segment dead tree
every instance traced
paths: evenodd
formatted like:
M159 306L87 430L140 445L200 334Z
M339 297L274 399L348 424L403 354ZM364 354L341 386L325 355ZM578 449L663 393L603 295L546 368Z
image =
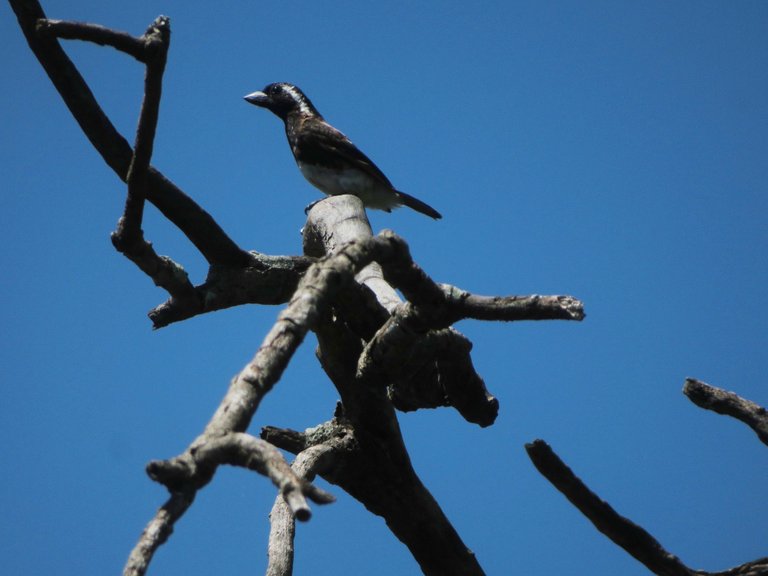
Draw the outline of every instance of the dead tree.
M224 398L200 435L177 457L148 463L147 475L167 488L170 496L145 527L125 566L124 575L144 575L155 552L222 463L247 468L269 477L279 491L272 510L268 573L272 576L292 574L294 520L307 521L312 514L307 499L319 504L332 502L334 497L310 483L318 474L360 501L369 511L384 518L388 527L408 548L426 575L483 575L481 567L412 468L395 412L451 406L468 422L485 427L494 423L499 405L473 367L470 354L472 343L451 325L464 318L501 321L585 318L581 301L569 296L527 296L483 297L432 280L412 259L405 241L389 230L373 237L361 202L354 196L333 197L316 204L308 214L302 256L272 256L240 248L204 209L150 165L170 33L169 18L158 17L139 38L94 24L47 20L37 0L9 0L29 45L90 142L127 187L125 209L112 236L113 246L169 294L169 299L148 312L154 329L213 311L246 304L286 304L255 355L232 380ZM341 398L331 419L303 432L264 426L260 439L247 433L260 402L276 383L309 330L317 334L319 362ZM58 39L82 40L108 46L128 54L146 66L144 96L133 146L115 128L60 45ZM535 465L608 535L658 575L706 574L686 568L642 530L619 516L583 486L542 441L527 446ZM142 231L143 209L147 200L184 233L210 265L203 283L194 286L181 265L156 253ZM730 574L768 574L765 559L726 572ZM297 455L289 466L278 448Z
M247 304L286 304L252 360L232 380L224 399L201 434L177 457L148 463L148 476L167 487L170 497L147 525L125 566L125 574L145 574L153 555L222 463L242 467L267 475L278 489L269 544L269 574L291 574L294 519L308 520L311 514L307 499L322 504L334 498L310 483L319 474L360 501L368 510L384 518L392 533L407 546L425 574L483 574L481 567L412 468L395 411L452 406L469 422L486 427L494 423L499 405L471 364L471 343L451 325L464 318L505 321L584 318L582 303L570 296L537 296L482 297L432 280L412 259L405 241L389 230L373 237L361 202L354 196L332 197L314 206L304 227L304 256L273 256L242 250L202 208L150 165L170 33L169 18L159 16L140 38L93 24L48 20L35 0L10 0L29 45L89 140L127 187L125 209L112 236L113 245L170 295L149 313L154 329L224 308ZM310 329L318 335L318 360L341 397L332 419L304 432L265 426L259 439L247 432L261 400L279 380L292 355ZM115 128L60 45L58 39L76 39L109 46L132 56L146 66L144 96L133 147ZM210 265L205 282L194 286L181 265L156 253L142 231L143 208L148 200L193 243ZM278 448L298 455L290 467Z

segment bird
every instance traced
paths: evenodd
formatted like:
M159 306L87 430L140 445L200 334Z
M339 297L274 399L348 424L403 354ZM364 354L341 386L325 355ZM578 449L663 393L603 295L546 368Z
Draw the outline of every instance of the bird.
M435 219L443 217L439 212L424 202L395 188L381 170L340 131L327 122L304 93L295 85L283 82L269 84L261 90L249 94L243 97L249 103L269 110L284 122L286 136L295 160L304 177L313 185L327 195L351 194L360 198L365 206L389 212L402 205Z

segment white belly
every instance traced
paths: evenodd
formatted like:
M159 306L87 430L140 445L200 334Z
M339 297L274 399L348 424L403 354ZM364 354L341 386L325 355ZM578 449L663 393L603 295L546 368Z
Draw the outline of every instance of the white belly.
M376 209L388 210L401 204L396 192L389 187L383 185L364 172L357 170L347 170L342 172L323 168L298 162L299 168L306 179L325 194L334 195L351 194L359 197L365 206Z

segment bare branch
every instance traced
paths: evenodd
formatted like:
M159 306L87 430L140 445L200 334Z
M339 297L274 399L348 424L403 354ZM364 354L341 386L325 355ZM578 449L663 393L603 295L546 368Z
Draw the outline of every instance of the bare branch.
M126 140L116 129L100 107L83 78L56 40L49 34L36 32L38 21L47 19L37 0L9 0L30 48L38 59L82 130L105 161L123 181L127 181L128 171L132 158L132 149ZM211 216L154 168L150 167L147 178L147 198L172 222L181 230L200 251L209 263L234 266L247 265L251 258L229 238Z
M174 302L177 307L197 308L201 306L198 293L192 284L184 268L166 256L158 255L150 242L146 241L140 236L138 240L128 248L122 246L124 255L135 264L143 272L152 279L155 285L164 289L171 295L170 301Z
M696 573L688 568L675 556L665 550L654 537L642 528L619 514L606 502L602 500L587 487L562 461L543 440L537 440L524 446L534 465L556 488L594 524L597 529L643 564L652 572L660 576L692 576Z
M422 304L406 303L398 307L389 319L369 342L359 361L358 368L360 376L373 377L382 382L388 379L397 378L400 372L408 366L401 360L421 353L425 350L416 344L428 331L447 327L451 322L461 319L469 311L463 306L464 298L456 296L457 290L452 288L429 300L424 297L428 294L436 295L430 280L423 276L418 286L426 288L426 292L420 292L417 298ZM558 319L579 320L584 317L581 302L566 296L530 296L524 297L488 298L494 302L487 308L480 305L471 307L471 313L484 315L484 319L511 320ZM391 263L384 264L385 276L390 277ZM411 285L410 294L415 295L421 289ZM399 357L400 361L394 362L393 357ZM407 267L412 268L416 266L412 263ZM398 244L403 241L397 239Z
M234 433L223 436L200 441L197 448L171 460L151 462L147 468L149 476L167 486L172 496L148 524L130 555L124 571L124 576L141 576L145 574L155 552L169 537L175 524L183 515L192 503L198 490L210 481L217 466L225 463L253 470L270 478L279 489L281 498L292 515L302 521L310 520L311 512L304 496L321 505L335 501L333 496L311 484L311 480L299 476L285 461L282 455L274 446L263 440L241 433Z
M318 354L321 364L341 395L341 403L332 422L300 434L264 430L262 436L286 449L305 449L307 445L326 444L348 438L347 448L339 451L339 462L323 475L326 480L340 486L372 512L383 517L393 534L407 546L426 575L463 576L482 575L483 571L473 553L463 542L453 526L413 469L400 430L395 411L384 387L369 386L367 382L357 378L357 361L362 348L361 340L338 315L328 313L315 328L319 344ZM385 253L377 255L386 259L389 247L383 238L376 237Z
M453 328L442 333L438 346L430 347L428 336L438 330L447 328L452 323L466 317L509 321L514 320L552 319L581 320L584 316L582 303L568 296L486 297L475 296L451 286L435 284L413 261L406 244L392 232L386 231L381 234L393 244L390 260L379 260L383 267L385 278L402 291L410 301L397 307L387 321L369 341L358 361L358 378L370 383L384 386L407 379L410 385L400 386L395 383L393 396L400 407L404 389L410 398L406 404L412 408L427 406L443 392L446 405L454 405L468 421L485 426L494 423L498 410L498 401L490 394L472 366L468 341ZM439 356L431 395L424 383L413 385L414 380L407 377L417 369L434 367L435 355ZM416 400L418 394L427 401Z
M518 296L496 297L477 296L449 285L438 285L413 261L406 243L392 231L385 230L380 235L390 240L394 245L389 252L391 259L387 261L379 260L383 267L386 280L402 291L408 301L419 309L418 318L424 327L435 328L446 327L462 319L469 318L509 321L518 320L537 320L560 319L581 321L585 316L582 302L570 296Z
M245 304L264 304L271 305L286 303L295 292L300 279L315 259L302 256L273 256L252 252L250 265L242 267L220 266L211 266L205 283L192 289L196 295L192 298L172 298L152 310L148 314L153 323L153 328L158 329L183 320L202 314Z
M653 536L641 527L619 514L607 503L590 490L565 464L542 439L524 446L533 463L539 471L545 477L604 534L658 576L768 576L768 558L761 558L721 572L709 572L702 570L693 570L682 563L676 556L665 550Z
M291 509L285 499L277 497L270 513L270 521L271 525L268 548L268 566L266 576L288 576L292 574L293 566L295 523ZM320 444L299 453L291 467L297 476L308 482L312 482L317 474L330 468L335 462L335 449L328 445Z
M311 266L302 279L291 302L281 313L251 362L234 378L225 397L203 432L182 455L167 461L154 461L148 467L148 474L155 480L164 484L172 491L194 492L208 483L220 463L235 463L259 470L265 461L255 455L269 450L268 445L254 444L247 435L234 434L246 430L262 399L279 379L288 362L310 328L325 311L334 297L345 284L353 283L354 275L387 246L378 237L365 242L348 245L336 256L324 259ZM302 490L297 490L294 485L278 480L278 484L297 517L308 517L299 494L305 494L317 502L330 502L328 494L311 486L302 484ZM292 476L281 465L273 463L267 472L273 478L288 478ZM268 458L266 462L278 462Z
M753 402L742 398L734 393L707 384L701 381L687 377L683 390L686 396L699 407L713 411L719 414L731 416L743 422L752 428L764 444L768 445L768 414L765 408Z
M152 461L147 468L148 473L153 480L163 484L172 491L192 487L199 489L210 480L213 470L221 464L226 464L250 469L270 478L288 504L291 511L299 520L306 521L312 516L304 496L319 504L334 502L333 496L313 486L296 475L285 461L281 453L274 446L267 442L244 433L232 433L198 442L195 450L166 461Z
M142 38L146 46L153 49L147 51L151 56L147 59L144 96L140 112L132 159L127 173L127 195L124 213L118 224L117 230L112 236L113 243L120 252L131 252L138 244L143 243L141 228L147 184L147 176L153 150L162 92L162 81L170 38L170 20L166 17L160 16L152 24Z
M172 493L168 501L160 508L141 534L139 540L130 554L123 572L123 576L143 576L147 571L155 552L168 538L172 534L175 523L186 511L191 505L194 499L195 491Z
M266 426L261 429L260 437L276 447L297 455L304 450L314 445L309 439L307 432L304 433L290 429L281 428L270 426ZM324 426L330 426L327 422Z
M315 326L335 297L345 286L354 281L354 275L374 259L381 250L386 250L387 244L378 238L372 238L367 242L349 244L335 256L322 259L311 266L302 278L294 295L286 308L282 311L251 362L235 377L225 398L203 434L210 436L236 431L245 431L261 400L278 380L290 359L310 328Z
M296 528L294 518L283 499L277 498L270 512L270 532L268 542L268 563L266 576L291 576L293 573L295 532Z
M475 369L471 357L472 343L464 335L452 328L428 332L422 348L434 349L435 362L424 368L434 371L444 397L442 405L449 405L454 407L466 421L485 427L492 425L495 421L499 410L499 400L489 393L483 380ZM424 399L429 397L429 392L423 384L433 382L432 378L425 377L422 372L416 372L408 381L396 380L390 387L389 393L395 407L401 410L405 410L401 403L407 394L412 410L428 406L424 405Z
M133 56L137 61L146 62L146 55L145 44L142 38L137 38L126 32L118 31L96 24L71 21L40 19L37 23L37 31L41 36L45 35L65 39L86 41L105 46L109 46Z
M715 572L695 571L696 574L702 576L764 576L768 575L768 557L764 557L757 560L745 563L745 564L720 572Z
M162 79L170 36L169 19L160 16L141 38L135 40L130 46L140 45L147 64L144 99L139 118L134 151L127 175L127 196L124 214L119 222L117 231L111 236L114 246L154 280L155 285L165 288L177 301L194 302L196 295L184 269L167 257L159 256L148 242L143 239L141 225L146 194L149 165L151 159L160 103ZM95 37L101 40L109 39L121 45L128 43L124 33L113 33L105 28L95 25L39 20L37 30L44 30L48 33L60 33L83 39Z
M469 319L503 321L536 320L549 320L556 319L581 321L586 317L582 302L571 296L544 296L540 295L522 296L485 296L475 295L444 283L442 286L448 306L453 309L459 319Z
M464 543L435 500L414 471L404 444L393 408L382 390L361 391L358 382L343 380L355 371L349 368L345 375L340 371L334 371L332 377L342 396L343 405L351 407L343 414L337 413L333 420L302 433L283 429L267 428L262 429L262 438L290 452L297 453L316 445L333 447L335 463L319 474L329 482L338 485L373 513L383 517L393 534L407 546L425 574L438 576L478 576L484 573L473 553ZM318 334L324 353L332 353L325 345L326 334ZM333 361L323 356L323 365Z
M578 321L584 317L582 303L568 296L526 296L492 297L476 296L452 286L436 284L413 262L406 243L391 231L383 231L380 238L389 242L387 253L376 258L384 270L383 276L356 277L377 296L381 308L372 305L364 290L347 289L333 306L355 333L369 343L358 361L358 376L390 388L391 397L399 409L412 410L428 407L453 406L469 421L486 427L494 422L498 411L498 402L487 390L471 364L469 341L449 324L464 318L503 320L565 319ZM371 233L361 202L353 196L334 196L317 203L311 210L304 230L305 250L314 255L335 253L348 242L370 237ZM392 286L399 288L410 302L402 304ZM388 317L384 308L392 314Z

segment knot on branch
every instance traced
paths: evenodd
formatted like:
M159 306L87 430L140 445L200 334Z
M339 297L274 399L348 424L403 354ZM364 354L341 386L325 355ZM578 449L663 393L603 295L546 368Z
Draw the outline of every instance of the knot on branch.
M170 26L170 18L161 14L155 20L147 29L141 38L145 46L145 53L148 60L155 57L160 50L166 51L170 42L171 29Z
M564 295L556 297L557 301L564 313L574 320L579 321L583 320L586 316L583 306L583 303L579 300L571 296Z
M186 489L196 490L201 488L211 480L215 467L209 466L203 475L197 462L187 454L167 460L152 460L146 467L146 473L152 480L165 486L171 492L180 492Z

